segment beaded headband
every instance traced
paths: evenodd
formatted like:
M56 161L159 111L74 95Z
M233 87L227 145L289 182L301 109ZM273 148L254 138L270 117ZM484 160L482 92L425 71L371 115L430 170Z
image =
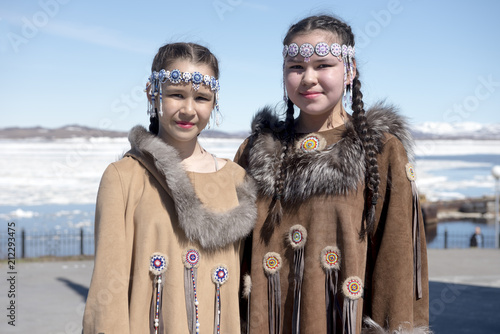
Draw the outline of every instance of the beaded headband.
M203 75L199 72L182 72L177 69L170 71L162 69L159 72L153 71L148 80L149 86L149 93L151 97L151 102L148 103L148 114L153 117L156 117L155 102L156 98L159 94L159 115L163 116L162 107L162 84L166 83L167 81L173 84L179 84L182 82L187 83L191 82L194 90L196 91L200 88L200 84L203 84L210 88L210 90L215 92L215 108L217 113L220 113L219 106L219 93L220 87L219 82L215 77L207 75Z
M282 54L285 59L287 56L294 57L299 54L304 58L304 62L309 62L311 57L316 53L319 56L324 57L331 53L335 57L344 64L344 92L343 96L345 105L347 108L347 100L346 96L347 86L347 73L350 72L350 78L349 82L350 88L350 93L349 102L352 106L352 99L353 71L353 60L355 53L355 47L350 45L334 43L330 45L324 42L320 42L314 46L309 43L304 43L299 47L296 43L292 43L289 45L284 45ZM285 92L284 97L286 103L288 98Z

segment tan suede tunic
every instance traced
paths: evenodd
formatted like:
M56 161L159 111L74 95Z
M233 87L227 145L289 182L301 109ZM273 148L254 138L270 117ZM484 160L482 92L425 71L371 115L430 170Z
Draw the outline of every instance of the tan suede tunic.
M160 333L188 333L184 284L185 268L182 261L183 251L195 247L200 253L197 282L197 295L199 302L200 333L212 333L214 325L214 304L216 288L210 277L216 265L224 264L228 269L229 279L221 288L221 333L240 333L238 292L241 254L239 241L210 253L203 250L198 243L189 241L178 225L174 204L166 189L166 183L154 166L133 156L127 156L106 168L102 178L98 194L95 225L96 241L96 253L94 270L83 321L84 333L93 334L101 333L142 334L150 332L150 307L153 294L153 280L149 270L150 257L155 252L164 253L168 259L168 268L164 276L162 313L165 327ZM205 174L189 172L188 176L201 202L211 210L221 212L239 205L235 187L244 180L245 170L229 160L219 171Z
M380 195L377 205L375 235L370 241L360 239L358 234L362 227L364 203L364 180L360 180L356 190L352 190L344 196L315 195L294 208L285 207L280 225L270 232L264 225L272 198L258 195L258 218L252 239L250 260L252 283L250 317L250 334L269 334L268 301L268 279L263 269L263 258L267 252L276 252L281 255L282 265L280 273L282 320L283 333L291 333L294 295L294 252L286 238L291 226L301 224L307 231L307 240L304 251L304 271L300 312L300 333L327 333L327 325L325 299L325 273L320 263L320 251L327 246L337 246L341 252L341 266L339 274L339 286L348 276L359 276L365 285L364 296L358 301L357 322L357 333L361 333L362 315L369 316L379 324L394 329L428 324L428 284L427 261L423 223L420 221L421 233L423 298L417 301L414 295L412 233L412 193L410 181L406 177L407 154L401 142L394 136L386 134L383 140L383 149L378 158L379 172L381 176L379 190ZM343 136L344 126L320 133L329 145L338 142ZM249 150L244 143L234 159L244 167L248 167ZM338 291L340 310L344 300L340 287ZM341 318L337 319L337 333L342 333Z

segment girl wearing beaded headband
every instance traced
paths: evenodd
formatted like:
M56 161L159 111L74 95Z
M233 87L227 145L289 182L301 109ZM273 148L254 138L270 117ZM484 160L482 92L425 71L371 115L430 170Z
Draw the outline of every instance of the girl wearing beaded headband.
M99 189L96 208L96 259L84 317L83 333L163 333L240 333L239 290L240 270L243 248L239 246L254 227L256 215L254 183L241 167L229 160L218 158L203 149L197 139L200 132L206 127L213 109L218 109L219 75L217 58L206 48L194 43L173 43L160 48L153 61L152 72L147 89L149 99L150 131L141 126L134 127L129 134L131 148L122 159L111 164L104 173Z
M240 148L235 158L255 179L258 189L257 205L259 213L247 261L251 261L252 296L250 303L250 332L255 333L270 333L278 327L285 333L338 333L359 334L363 328L377 323L392 333L410 332L428 324L428 287L425 239L415 182L407 177L407 163L412 160L412 139L404 119L390 106L380 103L365 112L359 69L356 65L354 36L350 26L335 17L322 15L308 17L291 26L283 42L283 76L287 109L284 121L271 108L264 108L254 118L251 135ZM266 265L258 262L269 252L280 258L280 271L274 273L271 280ZM281 297L266 290L266 283L278 281L279 274ZM296 244L307 231L307 242ZM262 314L267 305L270 309L267 318ZM372 318L365 325L362 321L363 317ZM281 310L279 318L274 310ZM352 115L347 114L349 104ZM296 108L300 112L295 119Z

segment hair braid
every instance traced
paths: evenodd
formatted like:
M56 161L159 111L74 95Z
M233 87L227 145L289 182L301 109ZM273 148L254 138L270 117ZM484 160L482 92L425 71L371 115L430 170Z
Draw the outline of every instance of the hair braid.
M352 91L353 101L352 107L353 113L353 122L356 130L362 141L365 151L366 172L365 179L367 192L366 197L366 225L360 233L360 237L363 237L367 233L371 234L373 232L375 216L375 208L379 195L379 189L380 177L378 167L376 143L371 131L368 126L364 109L364 104L362 99L363 95L361 91L361 83L359 79L359 70L357 70L356 75L353 81L353 93Z
M286 176L286 165L284 162L287 154L292 144L294 133L294 103L288 98L285 122L285 135L280 139L281 143L281 148L276 167L275 194L269 207L268 217L267 218L265 224L267 224L268 228L272 228L280 223L283 212L281 202Z

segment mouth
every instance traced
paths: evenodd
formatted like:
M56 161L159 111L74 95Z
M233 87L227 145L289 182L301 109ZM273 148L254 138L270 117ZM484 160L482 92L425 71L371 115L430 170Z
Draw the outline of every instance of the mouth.
M313 99L321 95L321 93L319 92L305 91L307 92L303 92L299 94L305 98L309 99Z
M186 129L192 128L194 125L194 123L182 121L176 121L176 124L180 127Z

